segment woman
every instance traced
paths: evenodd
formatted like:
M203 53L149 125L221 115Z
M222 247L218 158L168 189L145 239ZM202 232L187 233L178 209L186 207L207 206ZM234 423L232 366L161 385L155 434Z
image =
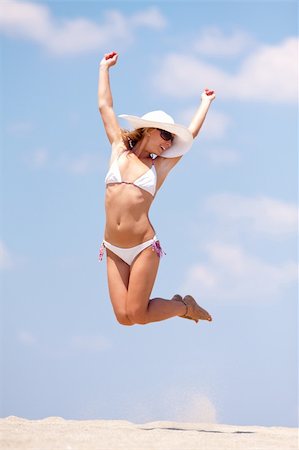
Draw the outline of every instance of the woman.
M183 298L177 294L170 299L149 298L152 290L163 251L148 217L149 210L155 196L169 173L180 160L182 156L191 146L203 123L211 102L215 97L214 91L206 89L202 96L202 102L188 128L174 123L173 119L162 111L154 111L145 115L141 118L133 116L122 116L134 127L131 132L121 129L113 109L113 103L109 79L109 69L117 63L118 55L115 51L105 55L100 63L98 97L99 109L107 136L112 146L110 165L106 178L106 197L105 201L106 217L105 237L100 250L100 261L103 256L104 249L106 249L109 293L116 318L122 325L145 324L163 320L177 316L193 320L197 323L200 320L212 320L210 314L198 305L192 296L187 295ZM155 159L150 155L156 155Z

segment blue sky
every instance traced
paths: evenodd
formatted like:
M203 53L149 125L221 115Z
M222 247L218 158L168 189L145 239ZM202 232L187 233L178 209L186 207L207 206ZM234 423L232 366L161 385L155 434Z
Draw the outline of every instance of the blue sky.
M2 216L0 258L2 293L2 416L6 416L123 419L139 422L162 420L214 422L235 424L296 426L297 419L297 256L296 252L297 206L297 2L260 1L250 2L90 2L25 2L1 1L1 142ZM213 316L213 323L196 324L177 318L145 326L123 327L115 321L108 296L105 263L98 264L97 256L104 229L104 177L107 170L110 151L97 108L98 65L105 51L119 51L118 65L110 71L116 114L142 114L155 109L164 109L180 123L188 124L206 86L218 93L198 139L167 180L152 206L150 217L167 255L162 259L152 295L169 298L176 293L192 293Z

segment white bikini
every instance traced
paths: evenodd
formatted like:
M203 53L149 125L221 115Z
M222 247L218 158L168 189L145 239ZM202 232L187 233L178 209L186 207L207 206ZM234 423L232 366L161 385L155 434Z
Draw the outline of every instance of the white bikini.
M152 161L152 167L146 171L146 172L133 182L127 182L122 179L118 163L118 161L121 155L115 159L110 168L105 178L106 185L114 183L119 183L132 184L148 192L153 196L155 195L157 178L156 170L154 164L154 158Z
M142 175L133 182L129 182L122 180L122 179L118 163L119 159L122 155L122 154L114 160L105 178L106 185L110 184L119 183L135 185L137 187L146 191L154 196L156 191L157 175L153 159L152 162L152 167L149 169ZM153 238L136 246L128 248L122 248L114 245L103 239L99 254L99 260L102 260L104 252L104 248L107 248L118 256L130 266L134 260L142 250L152 245L152 250L156 252L159 257L162 257L163 253L165 254L162 249L156 234Z

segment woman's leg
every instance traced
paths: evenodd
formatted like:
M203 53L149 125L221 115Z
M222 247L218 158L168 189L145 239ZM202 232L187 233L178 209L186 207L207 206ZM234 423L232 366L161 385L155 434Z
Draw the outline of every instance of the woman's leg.
M107 266L108 284L110 297L114 312L117 319L120 324L129 326L135 324L127 317L127 292L129 281L130 270L130 266L127 264L119 257L110 250L106 249L107 257Z
M156 277L160 260L159 256L153 251L151 247L148 247L139 254L131 266L128 288L127 305L127 315L132 322L142 324L164 320L172 317L184 315L186 312L186 307L182 302L175 300L168 300L160 298L149 299Z

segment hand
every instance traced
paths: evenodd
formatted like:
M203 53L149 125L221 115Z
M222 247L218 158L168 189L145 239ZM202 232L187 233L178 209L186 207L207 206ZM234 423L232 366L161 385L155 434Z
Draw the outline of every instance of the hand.
M209 90L211 89L206 88L201 95L201 99L203 100L207 100L211 102L213 100L216 98L216 95L214 90Z
M109 68L115 65L117 61L118 57L118 53L114 51L112 51L114 52L106 53L100 63L100 67L105 67Z

